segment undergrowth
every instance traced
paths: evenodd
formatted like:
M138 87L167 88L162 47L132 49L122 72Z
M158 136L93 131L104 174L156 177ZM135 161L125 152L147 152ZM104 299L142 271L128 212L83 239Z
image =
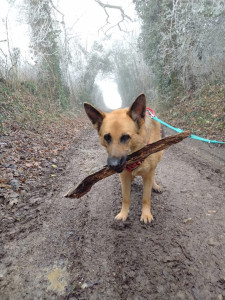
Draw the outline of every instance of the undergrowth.
M53 103L47 100L37 96L28 89L22 85L17 88L10 87L7 83L0 82L0 131L1 135L5 135L11 130L21 129L28 130L36 131L40 133L44 131L54 124L70 120L74 120L79 111L73 110L67 110L63 111L58 107L57 103Z
M191 130L193 134L197 134L209 139L214 139L221 140L225 141L225 85L215 85L213 86L206 86L198 91L190 92L187 96L178 97L166 103L159 103L157 106L157 112L160 116L161 119L175 127L177 127L186 130Z

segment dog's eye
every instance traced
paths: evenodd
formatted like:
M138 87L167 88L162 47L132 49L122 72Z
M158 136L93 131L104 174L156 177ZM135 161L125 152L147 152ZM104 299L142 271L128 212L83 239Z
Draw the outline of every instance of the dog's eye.
M109 144L110 144L112 139L110 134L105 134L104 137L105 141Z
M130 138L131 137L127 134L125 134L121 136L120 141L122 143L126 143Z

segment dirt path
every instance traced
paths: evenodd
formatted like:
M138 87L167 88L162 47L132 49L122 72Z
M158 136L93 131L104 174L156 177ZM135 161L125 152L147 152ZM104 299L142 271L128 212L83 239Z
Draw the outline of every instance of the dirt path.
M88 194L81 199L66 199L62 197L74 181L79 181L85 177L90 169L105 163L105 153L98 143L97 134L89 127L81 135L71 152L71 159L64 174L56 180L55 188L45 196L29 199L29 218L25 218L18 231L16 223L7 233L2 227L2 241L4 246L0 251L0 299L71 299L127 299L131 300L152 299L225 299L225 147L215 147L188 140L168 149L157 171L157 179L164 189L163 194L153 194L152 212L155 220L149 226L140 223L142 185L139 177L132 185L132 205L128 220L124 223L114 221L114 216L118 213L121 203L121 189L118 176L115 175L96 184Z

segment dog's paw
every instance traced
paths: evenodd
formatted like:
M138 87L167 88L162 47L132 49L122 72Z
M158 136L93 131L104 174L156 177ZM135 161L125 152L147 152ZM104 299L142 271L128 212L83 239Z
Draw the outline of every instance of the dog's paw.
M153 184L152 190L157 193L162 193L163 192L163 188L157 184Z
M163 192L163 188L159 185L155 186L152 187L153 192L161 194Z
M153 217L151 213L149 212L147 213L142 213L140 221L146 223L144 224L150 223L151 223L151 222L153 219Z
M126 221L128 214L128 212L125 212L121 211L120 213L116 215L115 219L118 220Z

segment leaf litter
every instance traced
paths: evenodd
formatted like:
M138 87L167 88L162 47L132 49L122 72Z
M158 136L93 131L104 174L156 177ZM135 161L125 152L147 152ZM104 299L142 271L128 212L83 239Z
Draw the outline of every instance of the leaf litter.
M24 223L32 217L32 212L29 207L37 207L40 201L31 204L29 200L33 195L39 197L44 195L51 189L58 174L61 174L64 170L66 158L66 153L70 145L75 143L75 140L80 130L86 127L86 125L82 118L69 119L64 118L63 122L55 123L50 128L45 128L41 131L24 129L17 126L12 126L10 130L4 135L0 136L0 217L2 221L0 232L4 233L5 237L10 237L11 232L14 234L13 228L15 223L21 222Z

